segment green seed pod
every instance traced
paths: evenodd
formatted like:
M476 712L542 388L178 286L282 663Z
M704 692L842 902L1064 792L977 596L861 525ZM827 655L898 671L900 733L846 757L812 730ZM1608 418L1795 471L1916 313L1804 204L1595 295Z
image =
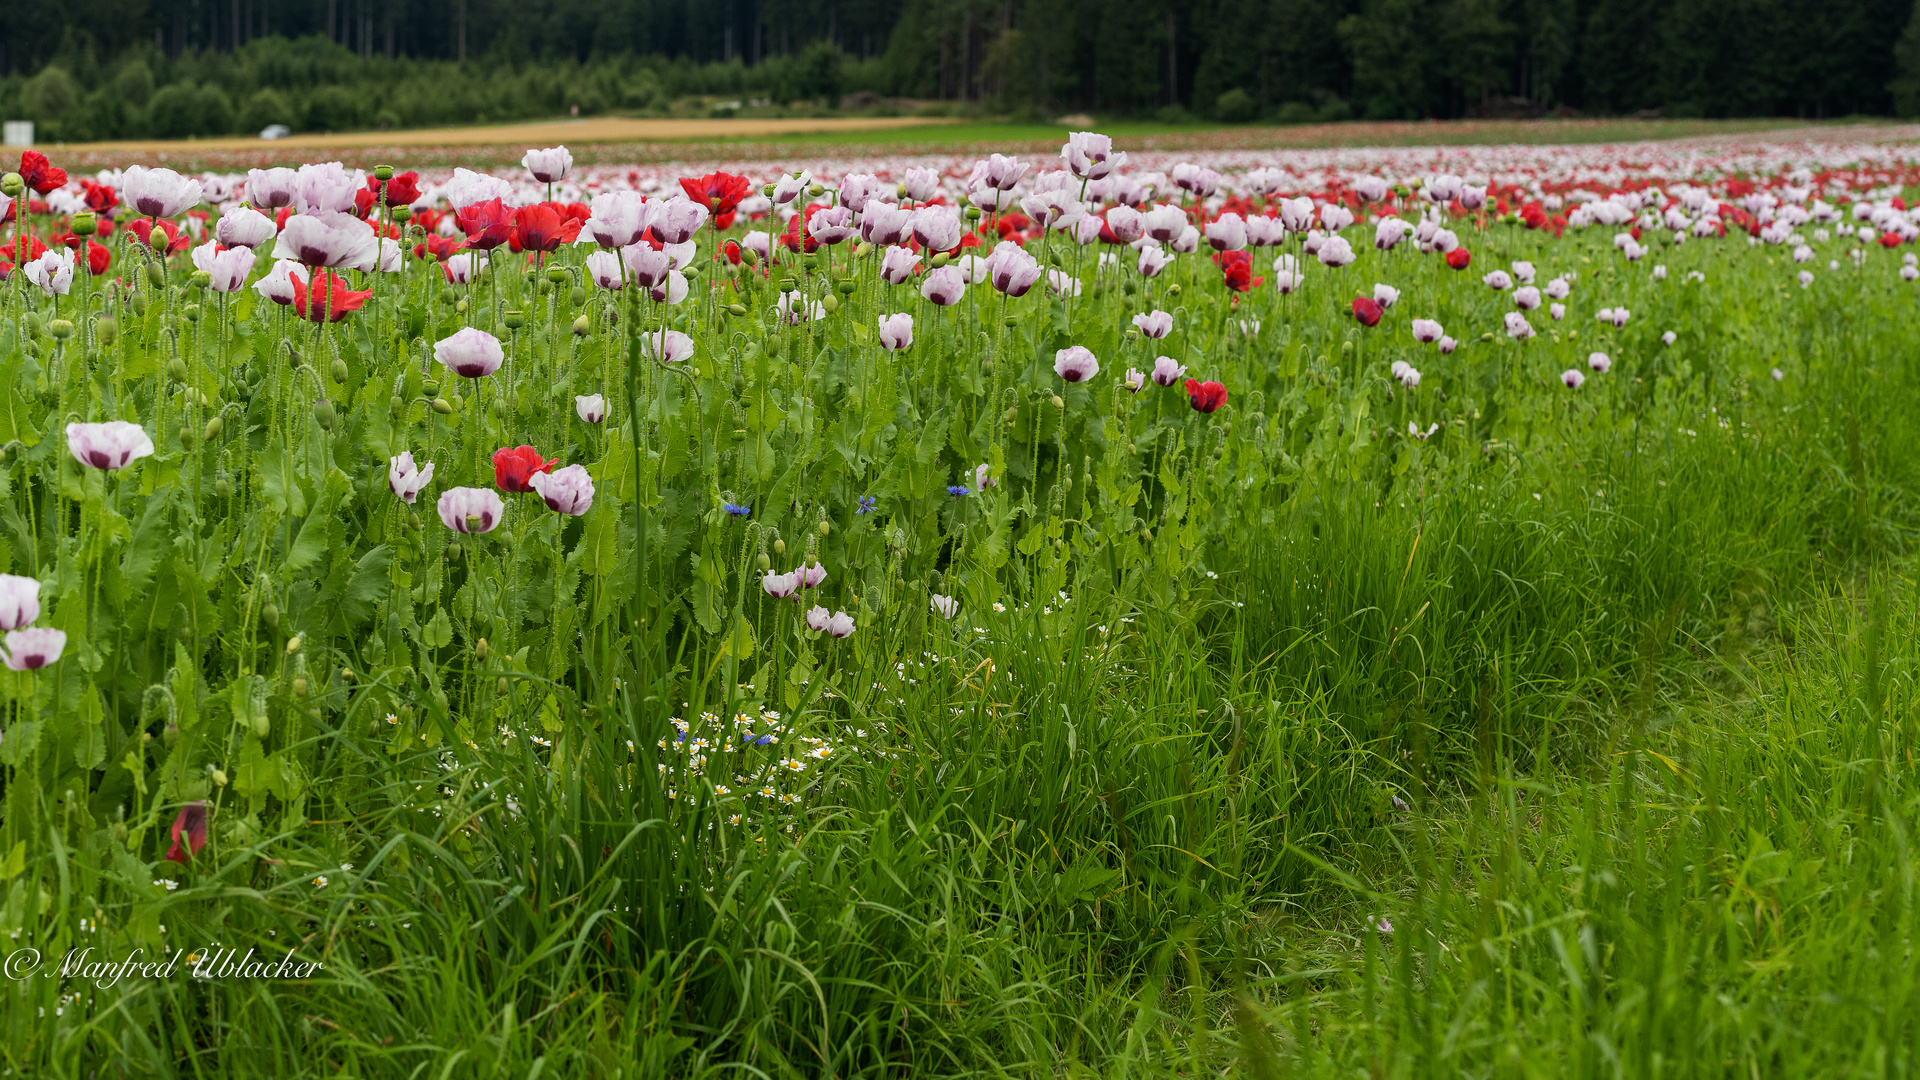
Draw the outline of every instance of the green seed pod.
M524 311L518 310L510 310L505 313L504 320L505 325L511 330L516 330L525 325L526 319Z
M439 395L441 388L441 383L437 380L430 379L423 382L422 386L422 390L425 395L431 398Z
M190 322L197 322L201 314L201 307L197 304L189 303L184 306L182 310L182 316Z
M453 413L453 408L450 402L444 398L437 398L432 401L432 407L435 412L441 415L447 415Z
M146 275L149 282L155 289L164 288L166 283L166 277L164 268L159 262L148 262L146 266Z
M412 214L411 206L405 204L390 208L391 217L394 222L403 224L411 220Z
M204 437L205 441L211 441L219 436L223 426L222 416L216 415L208 420L205 426Z
M197 270L189 277L189 286L196 290L204 289L210 286L212 278L209 272L202 270Z
M73 335L75 328L71 321L64 319L57 318L50 321L47 325L47 331L55 339L59 341L65 341Z
M377 164L373 171L375 179L382 182L391 180L395 174L394 167L389 164Z
M10 199L17 198L23 191L26 183L20 173L8 172L0 177L0 193Z
M313 416L324 431L332 431L336 417L336 412L330 400L323 397L316 401L313 407Z
M547 267L546 274L546 279L552 282L557 283L566 281L568 277L567 270L561 266L555 265Z
M336 358L332 361L331 368L333 379L336 383L344 384L348 381L350 374L349 367L343 359Z
M836 287L841 294L850 296L857 290L857 283L850 279L839 281Z

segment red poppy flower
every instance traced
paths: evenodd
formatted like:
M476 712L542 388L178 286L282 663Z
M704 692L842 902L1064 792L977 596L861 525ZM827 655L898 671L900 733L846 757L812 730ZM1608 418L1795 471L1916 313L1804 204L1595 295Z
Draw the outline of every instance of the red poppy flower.
M393 207L411 204L419 198L420 193L418 172L410 171L396 174L384 184L384 201L386 206ZM380 193L382 182L370 176L367 181L369 190L377 197Z
M47 215L52 212L50 205L47 201L39 199L30 199L28 201L28 209L30 214L35 215Z
M515 494L533 490L528 482L533 473L550 473L557 460L544 460L532 446L523 445L516 448L501 448L493 456L497 488Z
M4 259L0 259L0 283L9 279L14 269L14 264L10 261Z
M358 311L372 294L372 290L357 291L349 289L339 274L322 270L315 276L309 302L309 286L297 277L293 278L294 303L293 308L296 315L317 323L342 321L349 312Z
M29 233L25 238L25 254L17 252L15 242L10 242L0 246L0 256L25 264L38 258L48 250L48 246L37 236Z
M375 200L375 194L370 188L363 188L355 193L353 214L365 220L371 211Z
M88 241L86 245L86 263L90 274L97 277L107 272L111 261L111 253L109 248L97 242Z
M206 802L196 801L182 806L171 829L172 845L164 858L184 864L207 843ZM182 842L184 837L187 846L183 851Z
M167 240L165 253L170 254L187 249L191 244L191 238L183 233L173 221L168 219L161 219L158 226ZM129 222L128 227L141 243L150 245L152 232L155 227L154 222L147 218L139 218Z
M469 247L489 251L508 241L514 232L513 213L497 198L456 210L456 224L467 234Z
M727 240L723 247L723 254L732 265L739 265L742 261L741 247L738 242L734 240Z
M52 166L48 158L38 151L27 150L22 153L18 172L28 186L38 193L45 194L63 186L68 182L67 172Z
M276 232L284 231L287 224L294 212L295 208L291 206L287 206L279 209L275 215Z
M431 257L443 263L456 254L467 248L465 241L451 237L429 234L423 243L415 246L415 255L420 258Z
M1352 313L1355 319L1362 325L1368 327L1375 327L1380 321L1384 310L1379 303L1369 297L1357 297L1351 302Z
M814 253L820 245L806 230L806 226L813 214L826 207L822 204L809 203L802 212L790 218L787 232L780 237L781 244L792 250Z
M85 181L85 201L90 211L104 216L120 201L113 187L89 181Z
M577 239L581 225L580 220L570 217L563 217L554 204L542 203L519 208L513 212L514 239L518 241L515 249L550 252Z
M1900 246L1903 241L1899 234L1894 232L1889 231L1880 236L1878 241L1881 246L1891 249Z
M1192 408L1201 413L1211 413L1225 403L1228 397L1228 390L1222 383L1210 381L1204 382L1190 378L1185 381L1185 386Z
M1226 285L1231 291L1244 293L1264 283L1264 276L1252 276L1251 271L1251 254L1244 250L1217 252L1212 258L1223 270Z
M705 204L713 217L713 225L716 230L723 231L731 226L734 213L739 203L752 193L752 183L747 177L715 172L698 178L680 178L679 183L689 199Z
M1445 261L1447 266L1457 271L1466 269L1471 261L1472 255L1465 247L1457 247L1445 255Z

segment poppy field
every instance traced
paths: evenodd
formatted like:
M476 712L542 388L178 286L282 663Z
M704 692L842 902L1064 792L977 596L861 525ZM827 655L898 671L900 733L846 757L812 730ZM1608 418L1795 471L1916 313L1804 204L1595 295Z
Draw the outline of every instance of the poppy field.
M138 166L83 175L30 150L8 174L0 266L0 942L0 1062L26 1076L1908 1076L1920 1068L1914 834L1920 353L1912 332L1920 275L1920 150L1905 142L1768 142L1129 153L1079 132L1053 156L843 158L701 167L580 165L560 146L493 172L311 166L191 175Z

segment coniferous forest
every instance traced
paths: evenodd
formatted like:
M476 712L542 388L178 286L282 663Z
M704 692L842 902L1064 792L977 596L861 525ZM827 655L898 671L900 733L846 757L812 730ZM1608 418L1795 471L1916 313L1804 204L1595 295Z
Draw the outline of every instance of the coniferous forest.
M703 97L787 105L899 107L888 99L938 100L955 109L1048 118L1075 111L1170 120L1268 121L1546 115L1783 116L1920 115L1920 27L1913 0L1172 0L1119 4L1088 0L197 0L78 0L13 6L0 22L0 113L37 121L44 140L235 134L275 123L310 131L483 122L571 111L653 113Z

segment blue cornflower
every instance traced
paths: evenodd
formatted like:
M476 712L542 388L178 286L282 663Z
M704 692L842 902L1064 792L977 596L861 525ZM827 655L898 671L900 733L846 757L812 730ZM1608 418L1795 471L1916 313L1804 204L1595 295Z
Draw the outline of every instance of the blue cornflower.
M859 504L855 511L856 514L867 514L874 511L876 502L875 498L870 496L862 496L859 501Z
M769 734L756 737L748 733L743 733L743 737L747 739L752 745L759 746L763 746L775 741L774 736Z
M737 504L729 502L724 504L724 508L727 513L734 516L741 517L749 515L752 512L749 506Z
M969 495L970 491L968 487L964 485L956 485L946 487L949 494L956 497L963 497Z

